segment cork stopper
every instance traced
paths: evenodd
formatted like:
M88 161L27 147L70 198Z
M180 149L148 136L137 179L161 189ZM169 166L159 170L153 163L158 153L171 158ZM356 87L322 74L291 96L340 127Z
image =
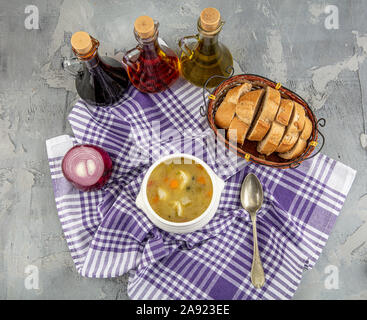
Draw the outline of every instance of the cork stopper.
M214 31L217 29L220 23L221 19L220 13L216 8L208 7L210 8L206 8L201 12L200 17L200 25L202 29L209 32Z
M146 39L151 37L153 36L155 32L155 28L154 21L151 17L147 16L139 16L135 21L134 26L135 30L142 39Z
M73 34L71 40L71 44L74 49L75 50L80 54L87 54L92 49L93 45L92 40L89 34L83 31L80 31Z

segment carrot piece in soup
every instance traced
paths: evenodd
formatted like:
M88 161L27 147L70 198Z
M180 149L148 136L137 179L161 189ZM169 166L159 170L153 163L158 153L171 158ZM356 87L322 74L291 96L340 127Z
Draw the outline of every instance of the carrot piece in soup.
M177 180L173 179L172 181L171 179L170 186L171 189L176 189L177 188L179 184Z
M157 196L156 195L153 199L153 203L157 203L159 201L159 197Z
M197 182L200 184L205 185L206 183L205 178L202 176L200 176L197 178Z

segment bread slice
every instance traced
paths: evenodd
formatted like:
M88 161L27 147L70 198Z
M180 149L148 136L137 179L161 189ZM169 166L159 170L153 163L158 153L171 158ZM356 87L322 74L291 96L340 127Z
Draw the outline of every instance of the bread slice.
M261 102L262 96L263 98L264 90L262 89L258 90L251 91L243 95L239 100L236 106L236 113L238 118L244 122L249 126L250 126L253 120L253 119L257 112Z
M307 117L306 116L303 130L299 136L299 138L297 142L292 149L291 149L287 152L283 153L279 153L279 156L284 159L288 159L287 160L295 158L301 155L304 151L307 145L307 141L311 135L312 131L312 124L311 120Z
M307 143L305 140L301 139L299 139L292 149L287 152L283 153L279 153L279 157L288 160L295 158L302 154L306 147Z
M223 101L219 107L215 115L215 124L221 128L228 129L236 111L236 105L240 97L244 94L250 91L252 87L252 83L245 82L245 83L229 90L226 95Z
M238 101L242 95L248 92L252 89L252 84L247 82L243 83L243 84L233 88L228 91L224 99L224 101L235 104L239 103L238 102Z
M305 120L305 124L302 132L299 138L307 141L311 135L313 127L312 124L311 120L306 116Z
M267 86L265 95L263 101L259 110L256 116L247 138L252 141L261 141L269 130L271 125L274 120L278 110L281 98L279 91Z
M291 117L294 106L294 102L292 100L286 99L281 99L281 100L278 112L275 118L275 122L276 121L284 126L287 126Z
M279 108L274 121L270 129L263 140L258 143L257 150L259 153L264 154L268 156L276 150L280 143L282 139L285 132L287 126L291 117L294 106L294 101L287 99L281 99Z
M275 121L274 121L269 131L263 140L258 143L257 150L259 153L267 155L267 156L274 152L277 148L282 138L285 131L285 126Z
M236 104L231 103L229 102L223 101L219 107L215 115L215 123L218 127L226 129L228 129L232 120L235 115L236 108Z
M244 143L247 132L249 129L249 125L246 124L242 121L236 116L235 116L231 122L231 123L227 132L227 139L231 141L241 145Z
M287 127L284 135L279 145L275 152L284 153L292 149L292 148L296 143L300 135L300 133L303 129L305 121L305 112L302 106L295 102L291 118Z

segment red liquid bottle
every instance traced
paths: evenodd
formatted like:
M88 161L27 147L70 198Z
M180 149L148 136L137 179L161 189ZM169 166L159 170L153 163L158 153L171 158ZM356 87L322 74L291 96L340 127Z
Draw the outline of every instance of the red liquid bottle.
M135 20L134 29L135 36L139 44L133 49L127 52L123 58L123 62L127 68L129 78L132 84L140 91L148 93L156 93L166 89L178 79L180 72L180 66L178 58L174 51L167 47L158 43L158 29L159 23L154 21L151 17L146 16L142 16Z

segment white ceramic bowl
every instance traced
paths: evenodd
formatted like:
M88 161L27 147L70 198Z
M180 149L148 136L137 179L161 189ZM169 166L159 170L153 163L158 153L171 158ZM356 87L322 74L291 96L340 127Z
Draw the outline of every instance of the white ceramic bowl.
M136 199L136 206L141 209L156 226L165 231L180 234L193 232L201 228L209 222L214 215L219 205L221 194L224 188L224 181L218 177L206 163L200 159L194 156L186 154L173 154L164 157L153 163L146 173L143 180L140 191ZM213 194L212 199L206 211L193 220L186 222L179 223L166 220L159 216L152 208L149 203L146 192L148 180L153 170L160 164L168 160L176 159L177 158L183 158L190 159L203 166L211 179L213 187Z

